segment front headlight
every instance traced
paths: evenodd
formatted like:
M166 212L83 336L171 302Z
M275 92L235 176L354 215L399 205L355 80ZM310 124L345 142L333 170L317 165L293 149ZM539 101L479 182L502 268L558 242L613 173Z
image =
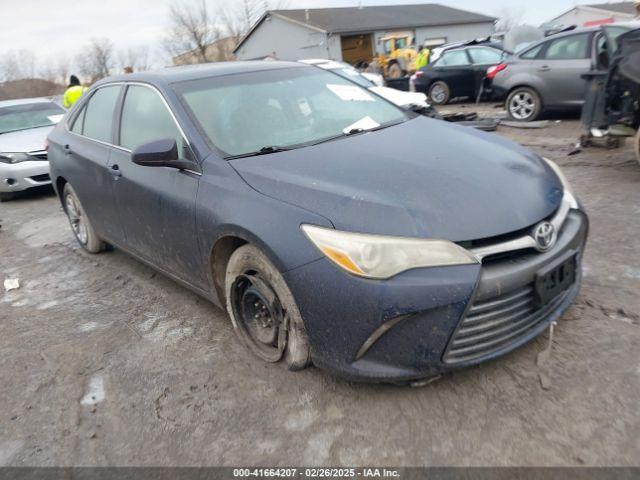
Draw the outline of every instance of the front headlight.
M0 153L0 162L13 164L28 160L29 158L28 154L17 152L19 153Z
M415 268L476 264L478 260L473 254L452 242L443 240L402 238L346 232L310 225L301 225L303 232L320 251L340 267L353 274L371 279L388 279L402 272Z
M563 202L567 202L571 209L578 209L579 207L578 203L571 187L567 179L557 164L547 158L543 158L550 167L558 177L563 187L564 192L563 197Z

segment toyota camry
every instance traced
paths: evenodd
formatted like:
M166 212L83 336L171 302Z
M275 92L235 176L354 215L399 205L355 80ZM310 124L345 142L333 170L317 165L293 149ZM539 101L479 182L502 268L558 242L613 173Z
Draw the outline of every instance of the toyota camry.
M268 362L283 362L294 371L314 364L351 379L396 382L413 381L499 357L531 340L561 316L579 292L581 262L589 221L561 170L552 162L497 136L408 113L352 81L314 66L285 62L233 62L174 68L105 79L94 86L48 137L52 179L77 241L92 254L112 245L132 255L227 310L239 339L249 351Z

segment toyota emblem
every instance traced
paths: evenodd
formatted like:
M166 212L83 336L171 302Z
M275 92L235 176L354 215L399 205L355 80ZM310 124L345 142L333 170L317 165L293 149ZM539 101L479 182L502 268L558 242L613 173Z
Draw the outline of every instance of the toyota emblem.
M537 250L543 252L547 251L553 247L556 241L556 231L554 226L550 222L546 221L537 225L534 229L533 233L533 237L536 243Z

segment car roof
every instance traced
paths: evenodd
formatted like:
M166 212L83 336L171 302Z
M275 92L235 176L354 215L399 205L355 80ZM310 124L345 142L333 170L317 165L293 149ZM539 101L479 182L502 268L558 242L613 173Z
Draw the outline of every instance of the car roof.
M5 107L30 104L37 103L56 103L52 99L43 97L36 97L32 98L28 98L0 101L0 108Z
M108 77L100 81L96 85L118 81L160 82L169 84L179 82L226 75L264 71L288 68L311 68L298 62L276 61L261 61L232 61L170 67L154 70Z

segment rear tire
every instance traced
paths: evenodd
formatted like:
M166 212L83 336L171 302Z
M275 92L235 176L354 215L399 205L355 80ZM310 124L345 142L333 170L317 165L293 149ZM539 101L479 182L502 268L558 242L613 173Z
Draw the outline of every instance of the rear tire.
M432 103L438 105L444 105L448 103L450 99L451 92L449 86L445 82L441 81L435 81L431 86L429 90L429 97Z
M506 102L506 109L509 116L513 121L530 122L536 120L542 112L542 102L539 94L533 89L526 87L520 87L512 91L509 95Z
M74 190L68 182L64 187L63 192L63 206L73 232L78 242L84 249L90 253L98 253L106 249L106 244L99 238L94 229Z
M232 254L227 266L225 278L225 296L227 311L233 323L234 329L242 343L253 353L264 360L271 363L279 362L283 357L290 371L301 370L311 365L310 345L299 309L285 281L277 269L259 249L252 245L243 245Z
M402 77L404 72L403 71L400 65L396 62L393 62L388 68L388 77L392 79L398 79Z

